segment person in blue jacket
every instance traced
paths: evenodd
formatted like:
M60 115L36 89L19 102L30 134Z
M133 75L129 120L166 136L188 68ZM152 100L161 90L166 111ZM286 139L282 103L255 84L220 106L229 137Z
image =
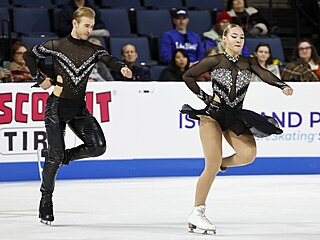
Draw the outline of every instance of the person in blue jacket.
M160 55L161 59L164 63L170 63L171 61L172 55L175 49L183 49L187 51L190 59L191 64L200 61L204 56L204 48L200 36L196 33L187 30L187 26L189 22L188 11L182 9L176 10L173 15L173 22L175 26L175 29L165 32L163 36L162 35Z

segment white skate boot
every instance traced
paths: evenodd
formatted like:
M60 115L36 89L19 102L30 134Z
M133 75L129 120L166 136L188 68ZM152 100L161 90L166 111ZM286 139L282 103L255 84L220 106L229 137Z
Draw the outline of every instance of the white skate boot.
M188 226L190 230L191 233L194 233L193 229L200 228L198 229L204 230L203 234L208 234L208 232L213 232L211 233L216 234L216 227L209 221L205 215L205 211L206 207L205 205L200 205L196 207L195 206L189 217L188 222Z

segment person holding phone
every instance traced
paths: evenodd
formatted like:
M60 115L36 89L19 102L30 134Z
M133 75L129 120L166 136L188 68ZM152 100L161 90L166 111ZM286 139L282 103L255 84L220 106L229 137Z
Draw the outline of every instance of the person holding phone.
M10 61L3 61L3 67L4 68L0 67L0 81L3 83L11 82L12 80L12 75L10 69L9 71L10 67Z

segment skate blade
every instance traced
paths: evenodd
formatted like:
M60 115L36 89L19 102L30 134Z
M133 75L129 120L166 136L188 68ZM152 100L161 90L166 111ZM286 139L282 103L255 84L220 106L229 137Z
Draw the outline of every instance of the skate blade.
M52 221L45 220L42 219L41 218L40 223L50 226L52 225Z
M216 235L216 230L208 230L202 229L190 223L188 224L189 230L188 232L192 234L203 235Z
M199 230L189 229L188 233L196 235L216 235L216 231L214 230L203 230L197 229Z
M41 165L41 150L39 147L37 150L37 156L38 166L39 174L41 182L42 182L42 175L43 169Z

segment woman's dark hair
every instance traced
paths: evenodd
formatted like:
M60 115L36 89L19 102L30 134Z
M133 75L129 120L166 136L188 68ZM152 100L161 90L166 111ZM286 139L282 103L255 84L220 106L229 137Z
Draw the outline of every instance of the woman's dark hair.
M12 56L13 56L20 47L23 47L27 49L28 51L28 46L24 43L20 41L18 41L14 43L11 48Z
M175 49L172 55L171 65L176 69L180 71L179 67L176 65L175 58L177 54L178 53L180 52L183 56L187 58L187 65L185 67L184 71L186 71L189 67L190 63L190 59L187 51L183 49Z
M232 8L233 4L233 0L228 0L226 7L226 11L230 11L233 7ZM245 8L249 8L248 7L246 0L244 0L244 1Z
M261 43L258 44L255 49L255 53L257 53L260 47L267 47L269 50L269 57L266 61L266 65L269 65L273 63L273 59L271 49L269 44L261 42Z
M300 59L299 54L299 45L304 42L306 42L310 44L312 52L311 53L311 59L315 62L313 63L318 64L319 62L319 56L315 47L313 43L308 39L303 39L299 41L293 51L292 58L292 60L298 60Z

